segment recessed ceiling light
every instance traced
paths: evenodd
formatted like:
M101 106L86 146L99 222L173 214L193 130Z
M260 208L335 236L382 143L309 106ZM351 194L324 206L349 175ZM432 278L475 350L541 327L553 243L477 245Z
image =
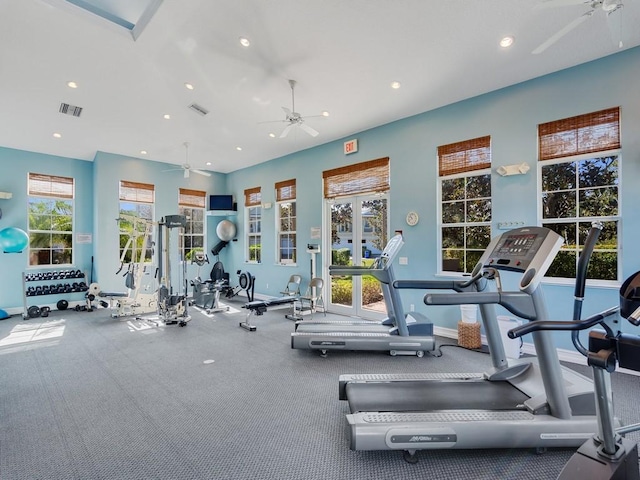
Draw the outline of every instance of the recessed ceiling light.
M213 163L210 162L206 162L206 165L209 166Z
M238 146L236 148L237 151L241 151L242 149L242 147Z
M141 149L140 154L145 155L147 155L148 152L146 150L142 150Z
M164 119L169 120L171 118L170 114L164 114L163 117Z
M321 114L322 116L327 117L330 115L328 111L322 111Z
M507 48L511 46L514 42L514 37L512 36L505 36L500 40L499 45L503 48Z
M251 43L249 39L245 37L240 37L239 40L240 44L245 47L249 47Z
M53 133L53 137L57 138L61 138L62 136L61 134L56 132L57 133Z
M401 87L401 83L397 81L393 81L391 84L391 88L395 89L399 89Z
M268 137L275 138L276 135L275 134L271 132L272 133L267 134L270 136Z
M70 81L66 83L69 88L76 89L78 87L77 83L73 81Z
M194 88L193 84L187 82L184 84L186 88L190 90L194 90Z

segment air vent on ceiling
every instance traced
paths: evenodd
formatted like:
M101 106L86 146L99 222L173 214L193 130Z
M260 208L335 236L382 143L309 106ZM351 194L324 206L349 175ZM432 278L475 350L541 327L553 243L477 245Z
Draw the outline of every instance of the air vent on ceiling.
M203 107L195 103L193 103L188 107L197 113L203 116L207 115L210 112L207 110Z
M74 106L69 104L63 103L61 103L59 108L59 112L63 114L70 115L76 117L80 117L81 114L83 109L82 107Z

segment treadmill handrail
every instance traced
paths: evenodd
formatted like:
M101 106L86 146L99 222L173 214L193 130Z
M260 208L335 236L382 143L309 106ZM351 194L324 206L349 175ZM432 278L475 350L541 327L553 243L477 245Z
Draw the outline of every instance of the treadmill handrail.
M529 320L536 320L537 316L535 306L530 295L523 292L518 291L516 292L461 292L453 294L449 293L440 293L426 294L423 300L426 305L452 305L473 304L477 305L488 304L499 304L518 317Z
M606 318L619 312L619 307L615 306L591 316L583 320L577 321L561 321L543 320L533 321L510 330L507 333L508 337L512 339L518 338L535 331L547 330L558 331L569 331L584 330L601 323Z
M329 275L354 275L358 276L371 274L374 271L381 271L386 269L378 269L372 268L368 266L347 266L329 265Z
M458 292L462 292L470 287L484 277L482 272L481 272L466 280L398 280L393 283L394 288L403 289L422 289L426 290L443 289L453 290Z

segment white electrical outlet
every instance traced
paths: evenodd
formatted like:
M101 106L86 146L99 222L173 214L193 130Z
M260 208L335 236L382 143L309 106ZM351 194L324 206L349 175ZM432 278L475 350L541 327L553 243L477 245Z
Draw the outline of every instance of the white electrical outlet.
M415 307L414 304L410 304L410 310L411 312L415 311Z
M408 263L408 257L399 257L399 264L402 265L407 265Z
M269 288L269 284L267 283L266 285L266 289L268 289Z

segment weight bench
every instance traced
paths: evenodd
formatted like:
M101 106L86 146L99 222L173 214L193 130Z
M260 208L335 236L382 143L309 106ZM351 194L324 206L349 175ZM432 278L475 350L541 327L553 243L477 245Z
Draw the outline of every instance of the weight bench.
M268 307L274 307L272 306L292 304L298 300L298 296L287 295L282 297L276 297L264 300L259 300L251 301L243 305L243 308L247 309L248 311L247 315L244 321L239 323L239 326L249 331L254 331L258 328L250 323L251 315L262 315L267 311Z

